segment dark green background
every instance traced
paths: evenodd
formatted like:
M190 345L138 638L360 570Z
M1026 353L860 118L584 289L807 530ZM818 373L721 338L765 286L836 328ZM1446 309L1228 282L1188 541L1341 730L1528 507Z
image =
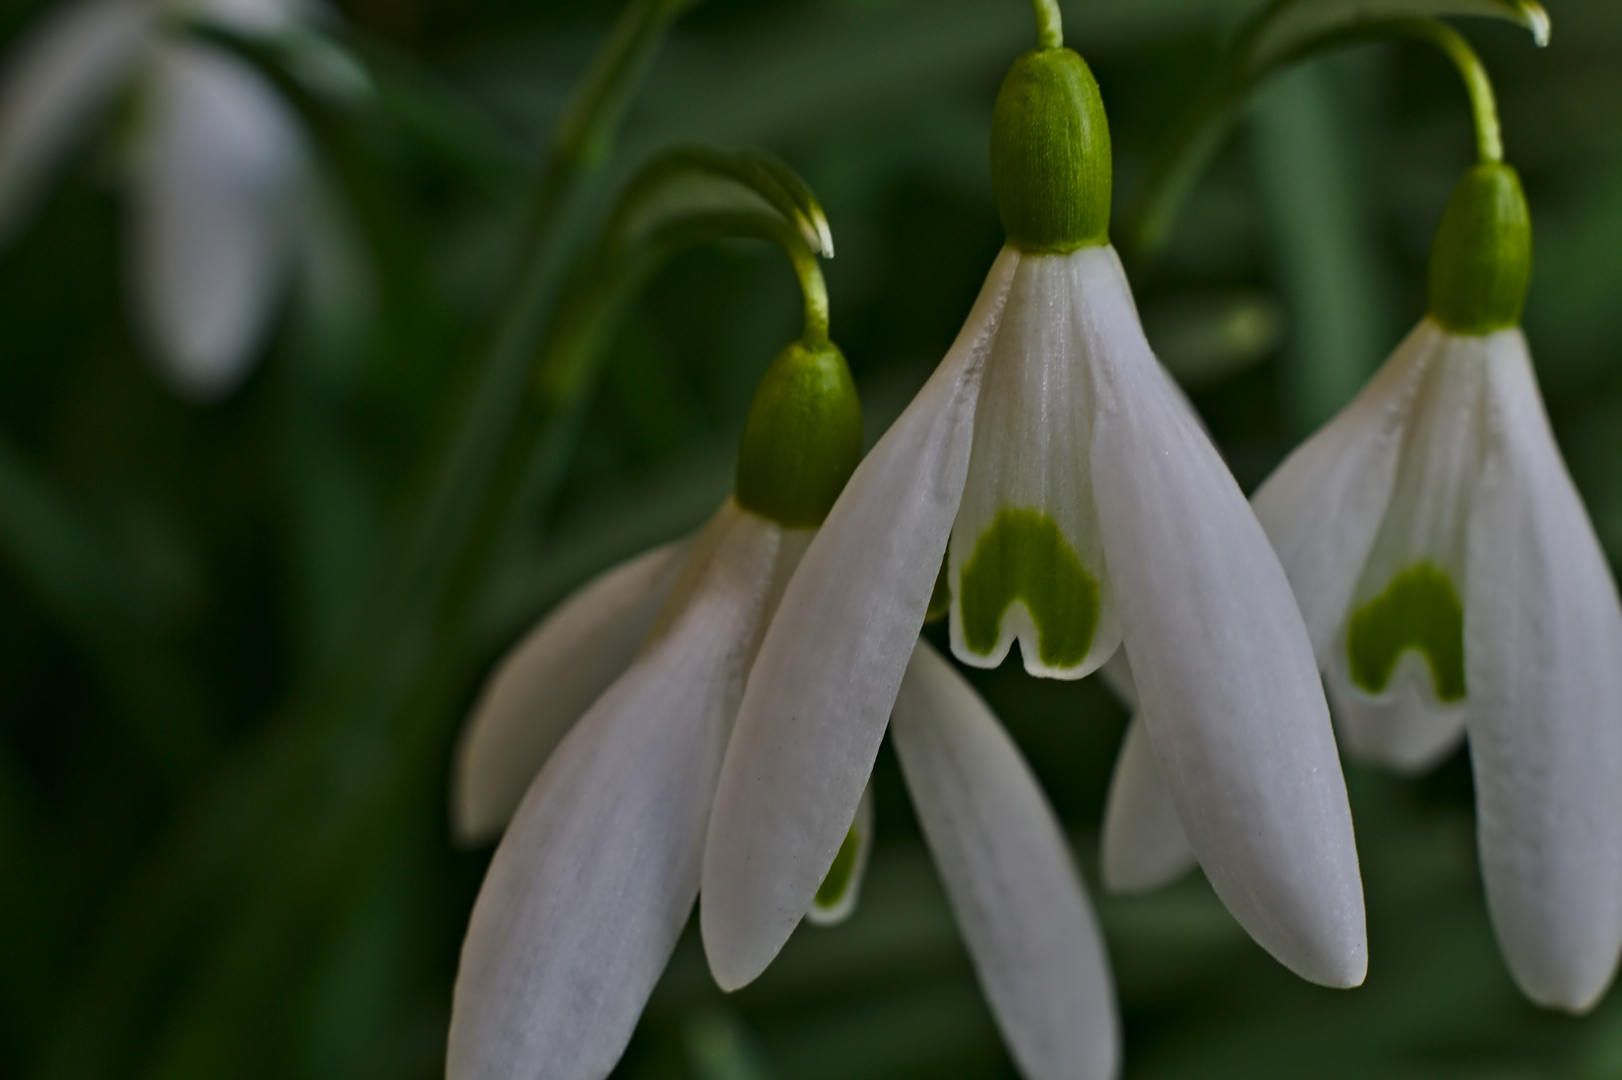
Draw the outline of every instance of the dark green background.
M488 855L451 849L444 806L449 746L481 672L526 624L594 570L695 526L728 490L732 457L755 380L797 330L798 296L780 255L746 242L692 250L662 270L620 323L557 500L514 544L434 697L403 735L365 696L310 689L367 681L345 667L383 662L352 646L369 583L414 506L410 493L443 440L518 240L523 185L543 161L546 133L618 4L357 0L339 5L353 25L441 78L467 109L462 135L488 150L493 172L468 173L385 123L362 125L341 171L368 284L296 292L260 370L228 403L199 409L158 386L131 340L122 306L119 217L104 154L81 155L35 225L0 258L0 1076L26 1078L426 1078L439 1074L457 947ZM804 175L826 205L839 253L827 266L834 332L862 387L871 439L898 412L952 339L1000 242L986 162L991 104L1003 70L1032 40L1032 16L1021 0L708 0L677 25L572 231L584 238L632 168L673 140L771 148ZM1159 265L1131 267L1150 340L1181 377L1246 489L1348 397L1423 310L1424 259L1432 228L1472 145L1463 93L1442 60L1417 45L1359 47L1269 84L1203 181ZM1583 1021L1538 1011L1518 997L1495 951L1475 871L1468 763L1462 754L1420 781L1347 767L1367 894L1371 963L1364 988L1334 993L1299 982L1252 945L1197 878L1148 899L1098 899L1121 992L1128 1077L1622 1077L1622 1008L1614 993ZM861 909L840 929L800 931L760 983L727 998L710 985L695 938L684 940L620 1069L623 1077L765 1078L1011 1076L887 749L877 769L879 840ZM1498 84L1508 157L1523 173L1535 223L1535 274L1525 322L1562 447L1613 559L1622 555L1622 10L1616 0L1553 0L1554 43L1542 52L1510 26L1462 21ZM1118 214L1134 200L1150 154L1249 5L1225 0L1077 0L1065 4L1068 39L1094 66L1113 125ZM1076 839L1084 873L1096 884L1096 826L1124 715L1097 685L1035 682L1008 665L976 680L1018 739ZM11 42L41 5L0 4L0 41Z

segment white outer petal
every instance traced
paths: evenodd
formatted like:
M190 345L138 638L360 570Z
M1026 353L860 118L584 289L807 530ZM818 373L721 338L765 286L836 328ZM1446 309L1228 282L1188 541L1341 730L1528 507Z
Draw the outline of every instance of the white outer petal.
M722 771L706 846L701 923L711 970L721 988L732 990L753 980L776 955L809 906L846 833L873 764L899 684L924 617L962 491L982 366L1018 256L1006 250L994 265L974 309L952 349L917 397L856 470L791 580L754 663Z
M1423 375L1441 343L1442 331L1428 319L1421 321L1365 387L1333 420L1290 454L1252 496L1252 505L1287 574L1319 660L1326 658L1347 618L1350 602L1361 571L1377 535L1393 489L1404 435Z
M942 656L922 640L914 653L895 704L892 735L909 792L995 1018L1023 1075L1030 1080L1105 1080L1116 1075L1119 1062L1119 1027L1106 950L1065 838L1039 786L1017 748L982 700Z
M138 321L149 341L160 372L176 391L201 401L228 395L245 378L265 335L271 311L291 263L293 198L302 161L300 139L284 107L260 76L230 58L196 47L166 44L156 51L147 124L134 163L130 283Z
M1097 673L1107 688L1126 709L1135 711L1138 705L1138 697L1136 687L1132 677L1130 662L1125 648L1118 648L1108 661L1100 667Z
M1360 877L1349 809L1329 717L1310 642L1283 570L1235 481L1183 402L1171 390L1144 339L1119 262L1111 248L1078 251L1078 286L1090 290L1102 412L1093 457L1095 486L1110 572L1115 581L1143 720L1186 834L1217 894L1251 935L1287 967L1311 981L1338 987L1358 985L1366 973L1367 951Z
M779 528L728 503L698 544L702 567L664 631L568 734L534 781L496 852L472 914L456 984L447 1064L447 1080L602 1080L618 1060L687 919L699 886L702 844L714 781L777 556Z
M1198 864L1180 823L1171 796L1162 777L1143 723L1135 714L1126 729L1110 783L1102 827L1102 866L1105 888L1118 893L1149 892L1175 881Z
M1412 649L1400 655L1386 693L1375 699L1352 683L1343 658L1343 643L1325 674L1325 684L1341 746L1349 756L1407 773L1422 773L1454 752L1465 737L1467 703L1441 704L1428 692L1433 680L1425 659Z
M56 9L28 31L27 36L10 51L0 95L0 243L11 238L34 210L48 175L131 70L150 19L150 9L138 0L92 0Z
M495 838L503 829L537 773L560 740L610 684L630 666L675 581L684 546L678 543L653 549L598 575L565 600L508 651L487 679L460 738L454 759L451 789L451 827L459 843L471 846Z
M1608 565L1548 428L1523 336L1516 329L1489 337L1488 439L1486 460L1471 520L1465 627L1469 740L1475 776L1481 861L1493 923L1512 972L1522 989L1538 1003L1581 1013L1591 1007L1613 978L1622 934L1622 612Z

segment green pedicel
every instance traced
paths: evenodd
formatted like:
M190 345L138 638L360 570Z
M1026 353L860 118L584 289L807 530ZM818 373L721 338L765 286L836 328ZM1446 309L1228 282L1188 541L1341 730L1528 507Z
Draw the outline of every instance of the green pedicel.
M856 388L843 356L830 342L798 342L785 348L764 375L748 414L738 460L735 495L740 506L789 528L819 527L862 456L862 417Z
M1401 654L1411 648L1421 653L1429 665L1437 698L1443 702L1457 702L1465 697L1461 601L1448 575L1436 566L1422 563L1412 566L1395 577L1385 591L1352 614L1348 625L1347 642L1351 678L1358 686L1372 694L1384 693Z
M996 204L1010 244L1024 252L1066 253L1082 247L1107 245L1112 185L1110 136L1098 86L1084 60L1071 49L1051 48L1031 51L1019 57L1006 76L994 106L991 146L991 172Z
M1489 162L1468 169L1453 191L1433 240L1429 273L1429 315L1444 328L1456 334L1483 335L1519 325L1531 274L1531 232L1528 209L1517 174L1507 165Z
M821 909L830 909L836 906L845 895L852 883L860 845L854 824L849 830L814 898L814 905Z
M1080 665L1090 649L1099 617L1100 589L1051 518L1039 511L1027 509L999 510L990 527L980 536L972 556L962 568L959 599L964 643L974 653L990 655L999 643L1002 619L1012 602L1023 601L1039 633L1038 657L1047 668L1066 669Z

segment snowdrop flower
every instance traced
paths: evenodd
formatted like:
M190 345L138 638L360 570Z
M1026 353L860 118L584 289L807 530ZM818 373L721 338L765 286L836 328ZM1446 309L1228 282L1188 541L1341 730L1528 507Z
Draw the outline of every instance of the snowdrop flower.
M14 237L37 208L48 180L79 141L128 87L136 107L122 142L128 237L127 289L134 320L161 377L177 392L199 400L217 399L231 392L247 374L295 255L290 239L304 166L304 152L295 123L269 85L256 73L216 48L186 41L161 25L172 15L200 15L246 35L274 32L289 25L302 11L294 0L85 0L50 14L9 57L0 99L0 240Z
M770 368L753 403L740 452L736 491L694 540L649 553L596 579L542 623L501 665L477 706L459 750L453 808L456 829L467 838L489 835L511 817L472 912L455 989L447 1068L450 1080L518 1077L599 1080L614 1068L699 893L702 848L714 785L751 658L789 574L861 454L861 418L854 386L840 352L824 340L789 347Z
M1538 1003L1581 1012L1592 1005L1613 977L1622 937L1622 612L1610 569L1552 437L1519 321L1530 272L1530 223L1518 176L1504 163L1485 163L1467 170L1451 197L1432 248L1429 312L1360 395L1325 428L1291 455L1255 496L1255 509L1280 553L1303 610L1349 753L1406 770L1423 769L1451 751L1467 731L1476 783L1480 856L1493 923L1512 972L1523 990Z
M793 576L752 669L720 776L704 856L701 927L713 974L724 989L745 985L762 971L792 932L836 855L857 807L947 550L952 649L966 664L996 665L1017 637L1027 669L1041 675L1078 679L1125 645L1137 674L1152 752L1169 779L1178 817L1223 901L1252 935L1292 971L1329 986L1354 986L1365 976L1366 942L1356 851L1332 730L1307 635L1280 564L1238 487L1146 343L1121 265L1107 238L1110 188L1109 135L1096 84L1081 57L1055 45L1017 60L996 100L991 173L1008 239L957 341L916 399L858 468Z
M1420 771L1448 755L1467 733L1476 785L1480 857L1492 922L1514 978L1534 1002L1580 1013L1591 1007L1614 977L1622 934L1622 615L1613 578L1550 432L1519 321L1530 272L1530 224L1518 177L1503 163L1484 163L1469 170L1454 190L1432 248L1429 312L1352 404L1284 462L1253 499L1300 600L1348 752L1403 771ZM1151 887L1180 873L1174 857L1156 870L1148 851L1175 851L1181 841L1162 811L1168 796L1151 769L1130 762L1131 733L1117 766L1104 841L1122 867L1111 887Z

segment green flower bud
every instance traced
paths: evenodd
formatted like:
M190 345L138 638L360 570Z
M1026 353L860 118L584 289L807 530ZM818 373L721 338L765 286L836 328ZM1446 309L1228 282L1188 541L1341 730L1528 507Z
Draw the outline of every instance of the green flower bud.
M757 390L746 421L737 467L736 498L741 507L788 527L806 528L820 526L862 456L862 415L856 387L842 353L832 343L800 341L785 348L768 369Z
M1481 163L1467 170L1452 192L1433 241L1429 275L1429 315L1447 330L1460 334L1481 335L1519 325L1531 271L1531 230L1527 205L1516 171L1501 163Z
M1028 51L1016 61L1003 82L994 107L991 146L992 181L998 209L1009 243L1026 252L1064 253L1086 246L1107 244L1111 201L1112 161L1108 125L1096 81L1083 59L1071 49L1057 48Z

